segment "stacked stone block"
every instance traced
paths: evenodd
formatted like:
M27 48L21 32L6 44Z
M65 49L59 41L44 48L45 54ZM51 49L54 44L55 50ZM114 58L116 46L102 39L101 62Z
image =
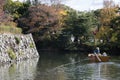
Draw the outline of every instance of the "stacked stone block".
M34 41L31 34L24 35L20 35L16 34L17 35L9 34L0 34L0 62L3 62L1 63L6 62L17 61L17 60L19 61L20 60L32 58L39 57L39 55L36 48Z

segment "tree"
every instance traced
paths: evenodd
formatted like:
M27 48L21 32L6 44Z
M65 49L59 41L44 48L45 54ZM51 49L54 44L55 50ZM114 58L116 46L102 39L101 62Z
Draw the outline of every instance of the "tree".
M29 33L30 32L34 34L36 34L35 40L41 40L46 38L51 39L51 36L52 34L57 32L61 26L59 24L59 11L58 11L53 7L49 6L42 4L44 5L40 4L42 5L33 6L29 7L27 16L25 16L21 18L20 18L18 22L20 27L23 28L23 32L25 33Z
M62 45L59 45L60 48L70 50L74 50L78 49L78 45L80 44L80 46L83 42L82 43L83 37L87 34L87 30L89 30L88 27L89 26L85 24L88 22L87 16L83 16L86 14L84 13L78 12L66 6L62 7L66 10L67 14L67 16L65 18L64 22L65 22L63 26L64 26L62 31L61 34L61 36L60 34L57 41ZM75 38L74 39L72 42L71 38Z
M3 8L5 1L4 0L0 0L0 22L1 22L5 21L3 20L4 14Z
M65 1L63 0L25 0L25 2L30 3L32 5L34 5L45 4L48 5L46 4L50 5L52 5L55 4L53 5L61 4L62 1Z
M111 42L115 42L119 43L120 39L120 16L117 16L117 17L111 20L111 25L112 33Z
M13 18L14 22L15 21L20 17L26 15L26 11L27 13L28 7L31 5L27 3L22 3L18 1L15 1L15 2L11 0L7 0L5 5L4 6L4 11L8 14L10 14Z
M100 22L100 27L98 32L96 36L99 40L101 39L105 41L103 42L110 42L111 34L112 36L111 32L111 28L110 24L112 23L110 23L112 19L114 19L116 16L116 7L113 1L111 0L109 1L104 1L104 8L100 10L100 20L99 18Z

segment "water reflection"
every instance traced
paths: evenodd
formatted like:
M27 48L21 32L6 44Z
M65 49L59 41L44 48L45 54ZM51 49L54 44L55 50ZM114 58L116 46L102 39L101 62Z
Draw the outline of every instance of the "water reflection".
M120 76L119 78L120 72L118 71L120 68L119 64L113 63L114 62L110 62L108 63L97 63L79 64L81 63L74 64L72 63L68 65L63 66L59 66L50 70L45 71L44 73L38 74L36 79L34 80L120 80Z
M0 67L0 71L1 75L0 76L0 80L120 80L120 71L119 73L120 67L120 57L116 57L110 60L112 61L109 61L111 62L91 63L87 57L88 56L81 53L68 53L64 54L60 53L52 53L48 52L46 53L42 53L40 56L39 61L37 58L32 60L27 60L15 63L16 64L8 64L1 66Z
M120 68L120 64L118 64L114 62L107 62L103 63L98 63L88 64L90 68L91 66L91 69L93 72L91 76L92 79L95 80L93 79L98 80L120 80L120 76L119 78L120 72L118 71Z
M38 60L38 58L34 58L36 59L31 59L23 61L22 61L15 63L9 64L5 64L0 66L0 80L33 80L34 78L34 76L36 72L36 68Z
M86 55L76 54L49 54L45 55L45 53L39 61L38 63L39 65L37 66L39 66L37 70L38 71L39 71L36 78L34 79L37 80L120 80L120 76L119 78L120 72L118 71L120 68L119 63L114 62L110 61L112 62L96 63L89 63L91 62L87 59ZM116 58L117 61L120 59Z

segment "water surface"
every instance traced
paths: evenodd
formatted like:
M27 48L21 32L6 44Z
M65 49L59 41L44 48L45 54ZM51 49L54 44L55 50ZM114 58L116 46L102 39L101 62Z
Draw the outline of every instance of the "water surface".
M40 54L40 58L32 59L27 60L11 64L7 64L3 65L0 66L0 71L1 75L0 76L0 80L120 80L120 57L118 56L116 56L112 57L110 61L108 62L95 63L91 63L88 58L86 54L85 56L84 53L66 53L50 52L41 52Z

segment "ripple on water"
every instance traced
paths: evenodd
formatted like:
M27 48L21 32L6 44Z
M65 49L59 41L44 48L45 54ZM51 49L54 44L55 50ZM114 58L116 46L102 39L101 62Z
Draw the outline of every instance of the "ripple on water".
M120 80L120 76L119 78L120 72L118 71L120 68L120 64L113 62L105 62L103 63L88 63L84 64L78 63L80 64L76 63L78 64L73 64L73 63L66 66L67 65L63 66L63 65L54 69L51 71L49 71L49 75L50 74L54 75L54 80L55 78L57 79L59 75L59 77L61 80L60 75L62 76L62 80Z

